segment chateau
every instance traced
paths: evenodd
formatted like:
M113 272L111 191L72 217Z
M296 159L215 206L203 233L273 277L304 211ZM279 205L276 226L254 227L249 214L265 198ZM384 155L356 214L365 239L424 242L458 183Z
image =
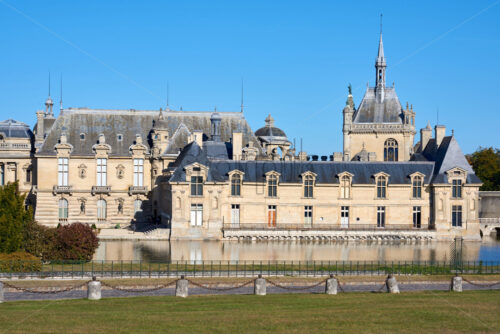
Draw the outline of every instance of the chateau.
M375 66L376 78L374 87L369 87L357 108L350 89L343 112L343 150L321 158L297 151L269 114L263 127L253 132L241 112L162 110L150 111L128 110L104 110L61 107L57 118L53 111L54 104L50 96L45 103L45 111L36 111L37 123L32 131L28 125L10 119L0 123L0 185L17 180L21 191L28 194L26 204L34 207L35 219L41 224L52 225L82 222L104 229L165 228L172 239L203 240L287 239L358 240L402 239L411 240L450 239L458 235L470 240L479 240L478 199L481 182L470 167L454 136L447 136L445 126L436 125L434 137L430 125L420 130L420 139L415 143L415 113L412 106L402 107L394 87L386 86L386 62L381 34Z

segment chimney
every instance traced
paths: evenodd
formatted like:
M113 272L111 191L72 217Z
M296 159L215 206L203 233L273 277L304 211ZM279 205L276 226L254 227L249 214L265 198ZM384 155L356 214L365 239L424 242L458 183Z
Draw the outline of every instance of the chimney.
M242 133L240 132L233 132L232 137L232 159L235 160L241 160L242 152Z
M446 131L446 127L443 125L436 125L435 128L435 132L436 146L439 147L445 135Z
M423 151L427 145L432 136L432 129L430 126L430 124L428 124L426 128L422 128L420 131L420 137L421 135L420 144L420 150Z
M198 146L202 147L203 143L203 131L199 130L195 130L194 132L193 130L193 141L195 141L196 142Z
M40 110L39 109L36 113L37 119L37 126L36 137L36 141L43 141L44 139L44 112Z

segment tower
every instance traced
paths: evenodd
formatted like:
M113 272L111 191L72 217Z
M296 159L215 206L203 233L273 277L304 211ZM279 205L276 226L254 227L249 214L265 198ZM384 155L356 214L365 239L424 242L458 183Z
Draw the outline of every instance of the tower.
M387 66L384 54L382 34L382 30L381 28L380 35L378 51L378 55L375 63L376 75L376 89L375 87L376 97L377 101L381 103L384 101L385 95L386 78L385 77L386 68Z
M352 87L349 83L348 90L348 97L346 101L346 105L343 110L343 161L349 161L351 156L350 147L350 139L349 132L351 128L352 120L355 107L354 108L354 103L352 93Z
M217 113L216 108L214 114L213 112L210 119L211 123L211 140L215 142L219 142L221 139L221 128L220 130L221 124L221 117L219 113Z

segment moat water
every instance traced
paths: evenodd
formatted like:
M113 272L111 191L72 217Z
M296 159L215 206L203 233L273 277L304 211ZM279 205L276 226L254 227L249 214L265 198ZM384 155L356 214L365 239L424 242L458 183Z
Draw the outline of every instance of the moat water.
M215 241L140 241L106 240L101 242L93 259L97 260L135 260L168 262L173 261L274 261L436 261L449 261L452 253L452 242L439 241L414 243L396 242L317 242L279 241L257 242ZM500 237L494 236L485 236L481 242L464 242L462 250L465 261L500 261Z

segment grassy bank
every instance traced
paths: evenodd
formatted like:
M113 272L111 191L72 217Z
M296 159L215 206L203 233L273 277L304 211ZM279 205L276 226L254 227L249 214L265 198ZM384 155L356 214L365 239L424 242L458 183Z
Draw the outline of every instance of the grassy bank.
M84 300L67 300L34 302L12 302L0 304L0 333L143 333L190 333L199 332L238 333L242 332L263 333L328 333L333 331L347 333L377 333L384 332L407 333L433 332L446 333L500 332L500 291L474 291L461 293L429 292L408 293L397 295L361 293L342 294L335 296L315 294L255 296L247 295L194 296L185 299L166 297L108 298L95 302Z

